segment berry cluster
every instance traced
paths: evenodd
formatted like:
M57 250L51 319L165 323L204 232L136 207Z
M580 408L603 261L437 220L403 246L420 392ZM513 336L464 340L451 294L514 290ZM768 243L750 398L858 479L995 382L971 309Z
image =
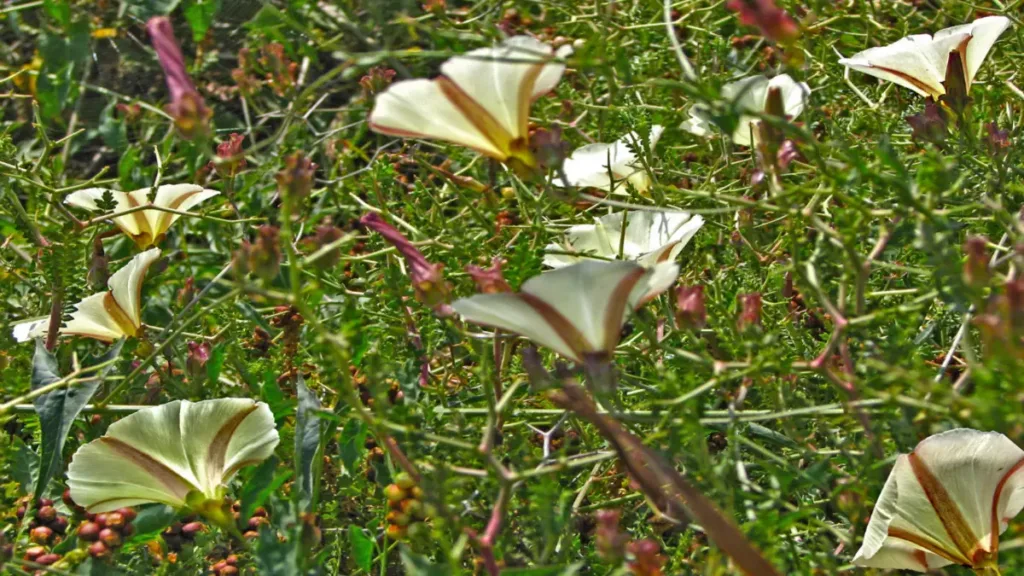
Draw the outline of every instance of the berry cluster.
M168 550L175 552L180 551L185 543L193 543L198 533L206 530L205 525L197 520L195 516L187 516L178 522L174 522L163 531L162 536Z
M384 490L385 495L388 501L389 511L386 516L387 526L386 532L389 537L395 540L405 539L411 527L427 519L426 509L422 501L423 493L410 476L404 472L397 475L394 483L387 486Z
M239 574L238 563L238 558L235 554L231 554L212 565L210 569L213 575L214 576L233 576Z
M258 507L253 511L253 515L247 519L243 527L243 537L248 540L254 539L258 538L260 527L265 525L269 526L270 522L268 511L263 507ZM232 512L236 525L240 525L241 515L241 502L236 500L232 505Z
M113 512L93 514L87 514L84 521L79 525L77 532L78 540L83 543L88 543L87 548L89 555L95 558L109 558L115 550L123 544L124 540L132 535L135 530L132 524L137 515L134 509L124 507Z
M51 546L60 542L66 533L68 525L68 519L57 512L52 499L43 498L35 500L29 525L29 537L33 545L26 549L23 555L24 560L44 566L52 566L62 559L61 555L53 552ZM24 498L19 503L16 513L19 522L23 521L29 510L29 506L33 502L28 498ZM46 574L44 570L39 570L34 574Z

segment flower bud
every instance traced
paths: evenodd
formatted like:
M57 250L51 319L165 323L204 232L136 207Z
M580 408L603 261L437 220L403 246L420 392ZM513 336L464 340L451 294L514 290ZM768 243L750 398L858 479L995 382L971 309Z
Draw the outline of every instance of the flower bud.
M452 314L452 308L447 304L448 296L448 285L443 276L443 265L430 263L422 253L402 234L377 214L372 212L364 215L359 221L362 225L381 234L406 260L408 267L408 273L418 301L431 308L439 315L446 316Z
M87 280L92 287L98 290L105 289L109 278L108 259L105 254L103 245L101 240L96 239L93 244L93 249L89 267L87 274Z
M232 133L226 141L220 143L217 147L216 152L217 160L213 164L215 171L223 178L231 178L238 174L246 165L243 149L244 136L238 133Z
M175 124L182 137L190 139L208 132L212 111L206 107L203 99L196 90L186 69L184 58L174 34L170 20L166 17L154 17L149 20L146 27L163 70L170 95L170 102L165 109L174 119Z
M945 94L940 97L940 101L944 102L951 109L959 115L965 111L970 101L968 93L969 82L965 68L962 52L954 50L949 53L944 82Z
M392 83L396 75L394 70L380 66L374 66L360 79L359 83L363 91L364 97L369 98L380 93Z
M617 563L624 557L628 536L619 529L620 514L619 510L599 510L596 514L597 527L596 532L596 541L598 552L603 560L610 563Z
M629 568L634 576L662 576L662 567L667 560L659 554L660 548L656 542L647 539L631 542L628 546L628 551L633 557L629 564Z
M343 233L341 229L335 226L329 220L325 223L317 227L314 235L303 240L312 250L314 254L326 247L331 245L339 240L343 237ZM328 270L333 268L340 262L341 256L341 251L340 246L336 246L317 257L313 262L314 265L323 270Z
M699 330L706 326L707 320L707 315L704 298L703 286L678 286L676 290L676 310L675 315L678 328L692 330Z
M937 144L943 143L948 135L948 119L944 110L935 101L929 100L925 103L925 108L923 112L905 117L912 130L912 135L915 140Z
M205 367L210 358L212 351L212 347L209 342L198 343L191 341L187 343L188 350L186 360L186 372L190 382L194 385L201 383L205 380L206 376Z
M800 33L798 25L784 10L777 6L774 0L727 0L726 7L730 10L738 13L740 22L744 25L757 27L765 38L783 44L789 44L793 42L799 37Z
M995 122L990 122L985 125L987 133L985 143L990 153L998 157L1006 155L1011 145L1008 130L1000 130Z
M513 291L503 276L502 269L503 261L496 256L492 261L491 267L486 269L473 265L467 265L465 269L472 278L476 284L479 292L486 294L492 294Z
M738 299L740 306L740 313L737 322L737 328L741 333L752 328L761 326L762 299L761 294L756 293L739 294Z
M987 248L987 241L984 237L972 236L966 242L964 246L964 251L966 254L966 260L964 265L963 274L964 282L969 286L975 288L980 288L987 284L990 276L989 269L989 256Z
M312 190L315 173L317 165L313 163L301 152L296 152L285 158L285 166L276 176L281 197L284 201L295 202L308 196Z
M252 244L248 255L248 268L261 278L265 280L270 280L278 274L282 255L278 239L280 229L271 225L262 225L257 230L257 236L254 244Z
M177 292L177 299L178 305L183 307L193 300L195 293L195 278L191 276L184 281L184 286Z

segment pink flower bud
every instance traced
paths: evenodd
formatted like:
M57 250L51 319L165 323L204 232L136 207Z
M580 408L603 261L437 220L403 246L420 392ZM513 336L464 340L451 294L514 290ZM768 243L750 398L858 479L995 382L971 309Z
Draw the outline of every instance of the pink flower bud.
M784 44L792 43L799 37L800 31L796 22L782 9L777 6L774 0L728 0L726 7L730 10L738 13L741 24L758 28L763 36L770 40Z
M676 320L678 328L696 330L702 329L706 325L707 319L703 290L703 286L679 286L676 290Z
M466 271L473 279L477 285L478 291L485 294L489 294L513 291L503 276L502 269L503 262L500 258L496 257L492 261L492 266L486 269L473 265L466 265Z
M265 280L273 279L278 273L280 267L281 251L278 239L279 230L276 226L265 225L258 228L256 241L250 246L248 257L248 266L256 275Z
M663 576L662 568L666 562L665 558L659 554L660 548L658 544L652 540L646 539L632 542L628 545L628 551L633 557L629 564L629 569L634 576Z
M625 555L628 536L619 529L620 514L619 510L600 510L595 514L597 523L596 532L596 541L598 552L603 560L610 563L619 562Z
M738 299L741 308L737 323L737 329L741 332L761 325L762 299L761 293L756 293L739 294Z
M187 343L188 350L186 358L186 372L190 382L194 384L202 382L205 378L205 367L211 356L212 348L208 341L203 343L189 342Z
M220 161L214 163L213 165L218 174L224 178L229 178L233 177L246 166L246 162L243 152L243 148L244 136L237 133L232 133L227 140L218 144L216 151L216 155Z
M170 95L170 101L165 110L174 118L175 124L183 138L190 139L207 132L209 120L212 116L212 111L206 107L203 99L196 90L186 69L184 58L174 34L170 20L166 17L153 17L147 23L147 29L163 70Z
M301 152L296 152L285 159L285 166L276 176L281 196L287 201L292 201L304 198L310 194L317 165L313 163Z
M976 236L971 236L966 242L964 248L967 257L964 266L963 275L965 283L969 286L977 288L983 287L989 281L989 256L987 248L987 241L984 237Z
M451 307L447 304L448 296L448 285L443 276L443 265L430 263L420 251L402 234L377 214L372 212L364 215L359 221L362 225L381 234L405 258L408 268L408 273L416 294L417 300L434 310L437 314L446 316L452 313Z

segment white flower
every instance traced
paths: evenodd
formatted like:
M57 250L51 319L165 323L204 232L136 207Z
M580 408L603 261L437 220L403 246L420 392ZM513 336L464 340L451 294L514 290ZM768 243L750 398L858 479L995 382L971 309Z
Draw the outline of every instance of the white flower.
M918 444L910 454L900 455L877 501L861 547L852 562L860 566L911 570L922 572L951 564L959 564L979 568L996 567L999 536L1024 506L1024 452L1003 434L965 429L956 429L929 437Z
M405 137L437 139L469 147L493 158L503 161L514 159L528 166L535 165L528 143L528 127L530 106L534 100L552 90L563 74L566 65L553 60L568 55L572 50L567 46L557 50L528 36L515 36L496 47L477 49L450 59L441 65L441 75L431 80L419 79L397 82L377 97L369 119L370 126L375 132Z
M543 273L524 282L519 293L482 294L456 301L452 306L465 320L519 334L578 362L594 357L610 358L619 341L621 329L629 313L641 306L647 296L665 291L678 276L679 269L675 264L664 262L652 268L645 268L633 262L584 261L567 267Z
M633 132L611 144L601 143L590 144L577 149L565 160L562 170L569 186L596 188L615 193L626 193L627 183L632 185L640 194L646 192L651 184L650 176L631 148L639 146L639 135ZM649 147L652 152L664 130L663 126L656 125L651 128ZM567 185L560 174L556 174L552 179L552 184L559 187Z
M160 185L151 203L148 196L152 188L145 188L126 193L109 189L116 204L114 213L121 213L136 207L150 205L185 212L210 198L219 195L218 191L190 184ZM122 231L133 239L140 249L145 249L161 241L169 228L181 215L152 208L114 217L113 221ZM70 193L65 200L66 204L92 211L99 210L97 203L108 190L100 188L89 188Z
M149 267L161 256L161 250L154 248L137 255L126 265L109 277L108 284L109 290L88 297L79 302L67 323L58 331L62 335L73 335L89 337L108 342L137 335L142 325L141 316L141 288ZM17 341L23 342L46 334L49 319L19 323L14 326L12 334Z
M242 467L258 463L271 456L279 440L272 413L266 404L248 399L217 399L198 402L178 401L140 410L110 425L105 435L81 447L74 455L67 473L72 500L92 513L110 511L121 507L156 502L180 508L185 506L191 492L200 494L208 501L222 497L221 488Z
M769 113L766 107L771 89L778 89L781 95L786 117L793 120L802 113L811 91L805 82L797 82L788 75L784 74L769 79L764 75L749 76L723 86L721 94L724 99L732 103L740 114L739 124L731 136L733 143L744 146L751 146L758 141L757 126L760 122L759 118L745 113ZM699 105L691 109L689 119L683 123L682 128L698 136L706 136L711 133L711 123L706 109Z
M623 259L636 261L647 268L661 262L672 262L704 223L702 216L693 216L686 212L665 212L631 211L609 214L595 220L594 224L573 226L568 229L566 235L567 246L552 243L545 248L550 252L575 252L581 255L547 253L544 258L544 264L553 268L561 268L586 260L593 260L588 255L605 260L619 259L621 240ZM625 234L623 239L623 220L624 216L626 220Z
M923 96L929 96L936 100L946 93L945 83L949 54L959 51L966 76L965 81L968 90L990 49L999 37L1009 26L1010 20L1001 16L992 16L979 19L969 24L943 29L932 36L925 34L908 36L888 46L867 49L849 58L840 59L839 63L855 70L904 86Z

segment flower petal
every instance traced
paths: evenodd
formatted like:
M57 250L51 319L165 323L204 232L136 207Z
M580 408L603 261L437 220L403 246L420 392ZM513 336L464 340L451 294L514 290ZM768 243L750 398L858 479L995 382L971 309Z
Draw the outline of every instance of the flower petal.
M185 212L212 197L219 195L219 190L205 189L200 186L190 184L160 185L151 204ZM145 214L150 223L150 227L155 237L161 236L180 218L179 214L154 210L146 210ZM145 192L149 191L148 187Z
M116 303L136 328L141 327L141 290L143 282L150 266L160 257L161 253L159 249L154 248L136 255L130 262L112 275L108 281L108 285Z
M771 79L767 88L778 88L780 89L786 114L789 119L794 119L800 115L805 107L811 91L808 85L803 82L797 82L786 74L782 74ZM762 111L765 105L762 104Z
M968 87L972 83L991 48L1001 35L1010 25L1010 20L1002 16L992 16L979 19L969 24L957 26L940 31L935 34L935 40L949 36L959 36L967 33L971 39L967 42L965 68L968 76Z
M279 439L268 406L248 399L219 399L200 402L176 401L156 407L143 409L111 425L106 435L80 448L73 458L68 470L69 486L75 501L92 512L109 511L121 506L153 502L161 502L177 507L183 506L188 493L193 490L201 491L207 498L215 498L218 488L242 465L258 462L271 454Z
M636 132L632 132L611 144L597 143L584 146L575 150L564 162L563 171L570 186L581 187L591 187L613 192L620 187L622 179L630 181L638 192L644 193L649 187L650 179L643 166L631 148L637 144L639 136ZM653 150L664 130L663 126L654 125L651 130L649 147ZM553 184L560 187L566 185L559 174L551 180Z
M477 49L450 59L441 65L441 73L448 78L470 98L477 103L496 121L503 127L513 140L527 137L529 107L537 92L538 80L555 53L551 47L528 36L517 36L504 41L500 46ZM543 94L550 90L561 76L564 64L553 64L540 87Z
M452 304L453 309L468 322L490 326L523 336L568 358L581 363L582 358L577 349L576 343L581 340L571 327L566 328L566 321L548 307L536 307L516 293L498 293L494 294L481 294L458 300Z
M103 197L106 192L110 192L116 204L114 209L115 213L122 212L140 204L127 193L119 191L100 188L90 188L73 192L66 197L64 202L69 205L92 211L100 210L97 202ZM113 219L115 223L122 231L130 236L138 236L149 231L145 229L148 224L142 214L136 212L131 214L119 216Z
M49 322L49 318L42 318L18 323L13 326L12 331L12 336L17 343L26 342L32 340L37 337L41 337L47 334Z
M84 336L107 342L111 342L125 336L134 335L134 330L129 330L132 324L121 312L109 291L89 296L78 303L70 318L60 330L60 335L73 336Z
M946 62L950 47L959 43L966 36L952 36L941 39L937 45L929 35L913 35L902 39L888 46L869 48L850 57L840 59L839 63L855 70L892 82L910 89L923 96L930 96L937 98L945 93L944 84Z
M438 139L468 147L493 158L504 159L507 153L464 116L462 112L449 100L435 80L416 79L395 83L377 97L369 119L370 127L377 132L396 136Z
M636 234L646 234L646 238L636 243L643 246L643 253L636 258L641 265L649 267L660 262L672 262L689 242L696 233L704 224L704 219L698 215L692 215L687 212L660 212L658 213L647 213L650 223L644 227L642 220L636 223L637 230ZM627 229L633 227L633 223L627 223Z

